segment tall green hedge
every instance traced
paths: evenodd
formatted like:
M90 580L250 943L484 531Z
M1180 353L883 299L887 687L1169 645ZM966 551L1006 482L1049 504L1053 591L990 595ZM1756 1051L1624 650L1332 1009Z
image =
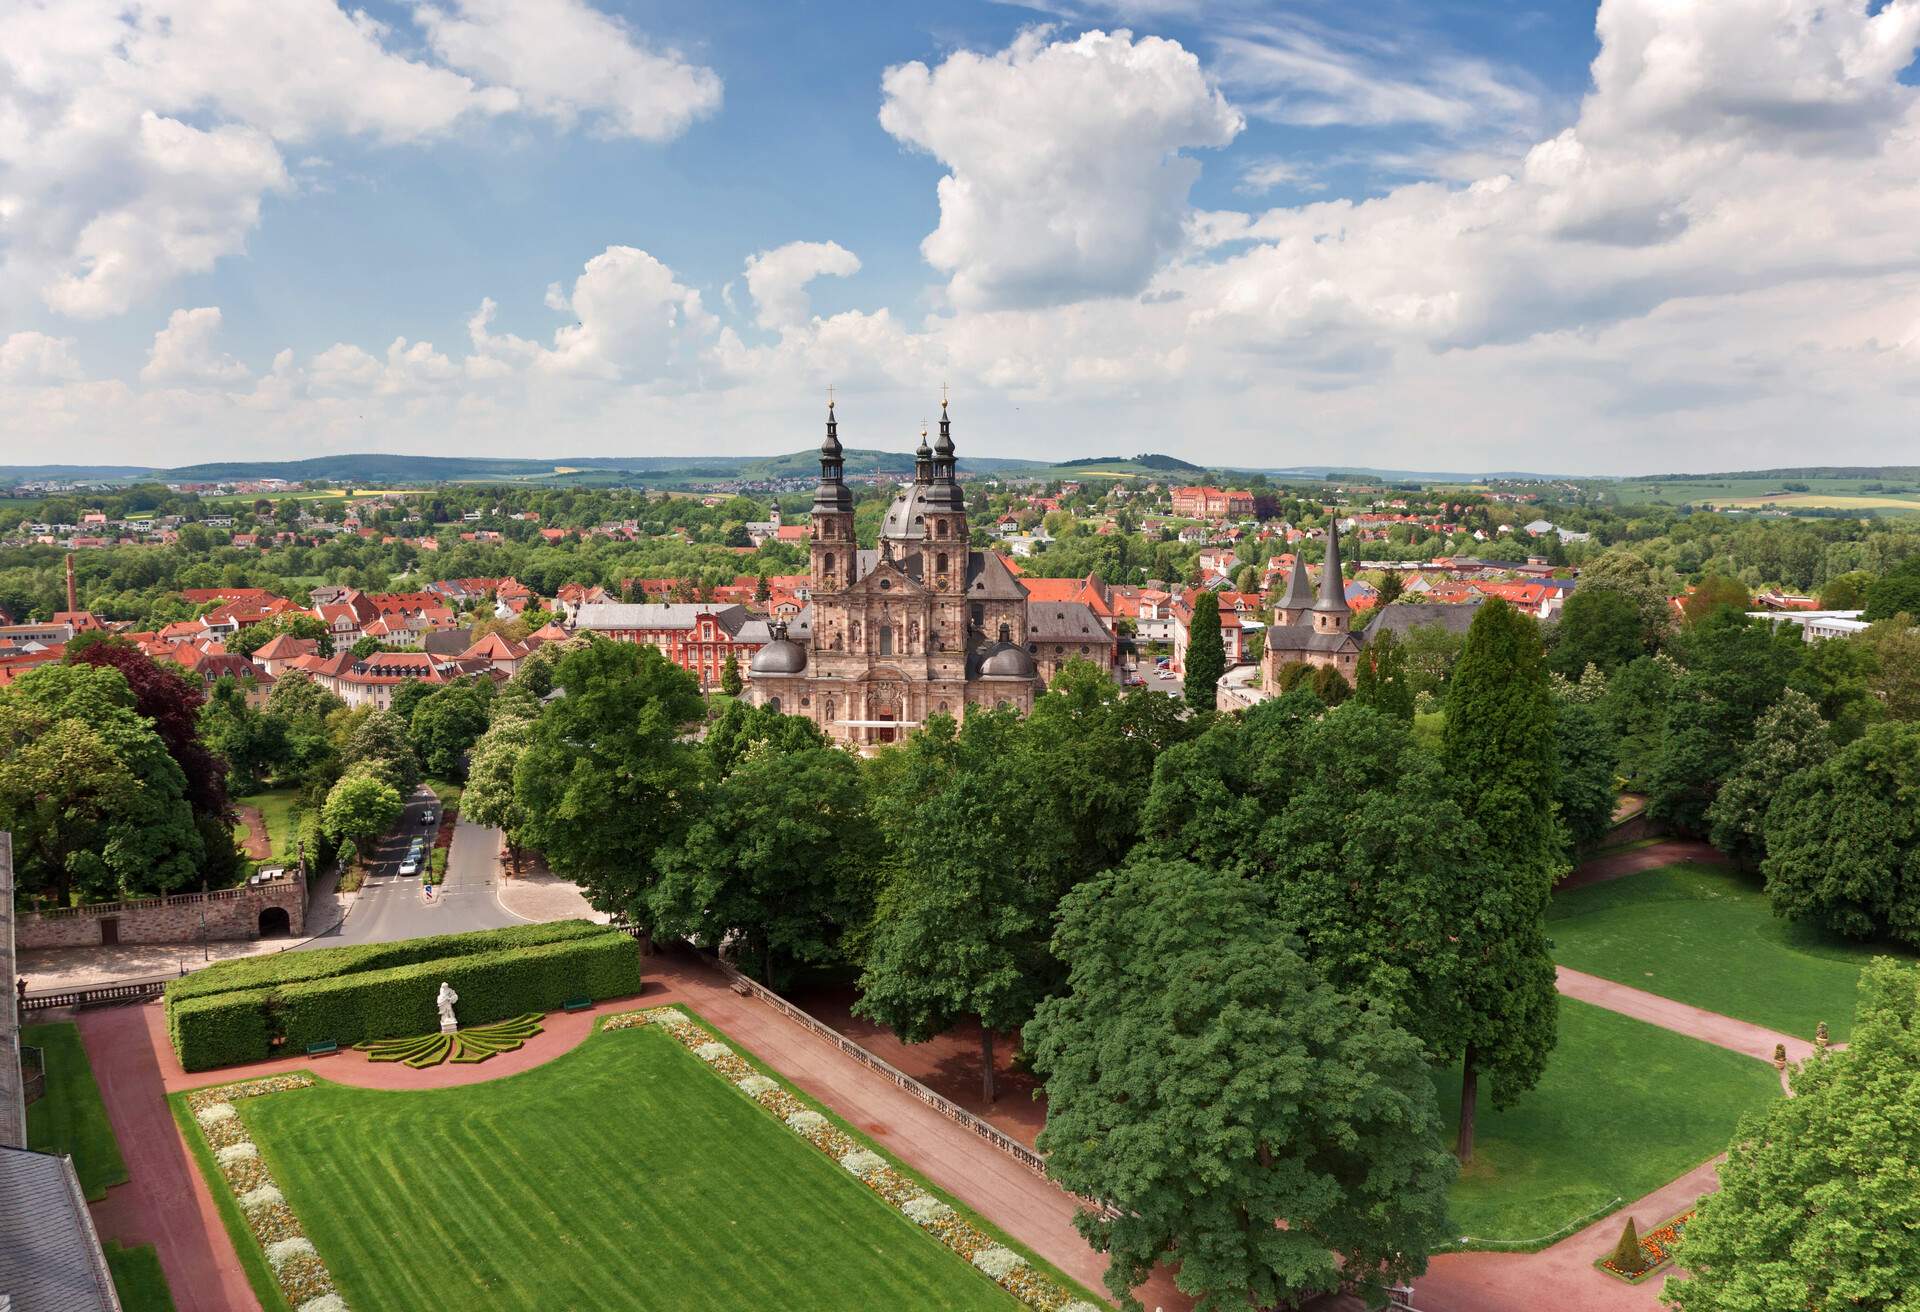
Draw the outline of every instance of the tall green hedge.
M166 1003L169 1036L185 1070L194 1071L264 1059L272 1055L270 1014L271 990L254 989Z
M165 996L174 1001L231 991L276 986L404 965L426 960L541 945L552 942L598 936L608 932L607 927L583 920L569 920L345 947L295 951L238 959L213 965L168 983Z
M571 931L547 942L521 943L521 930L550 929L554 926L531 926L374 946L386 949L408 948L401 964L384 964L379 953L367 953L358 969L293 980L167 999L169 1033L184 1069L195 1071L262 1059L272 1054L277 1039L291 1055L319 1042L352 1043L430 1033L439 1027L435 1000L440 982L449 982L461 998L455 1009L461 1024L481 1024L532 1011L551 1011L579 995L599 1000L636 994L641 986L638 951L626 934L584 922L561 922L585 926L588 932ZM460 940L494 940L479 951L458 950L419 960L419 944L469 946ZM517 936L500 943L499 935Z
M558 1010L568 999L583 996L599 999L631 995L640 991L639 955L634 941L618 933L513 951L422 962L390 969L290 986L280 991L278 1017L289 1049L330 1040L344 1044L433 1033L440 1026L435 1000L441 982L449 983L459 996L455 1014L462 1025L482 1024L526 1013Z

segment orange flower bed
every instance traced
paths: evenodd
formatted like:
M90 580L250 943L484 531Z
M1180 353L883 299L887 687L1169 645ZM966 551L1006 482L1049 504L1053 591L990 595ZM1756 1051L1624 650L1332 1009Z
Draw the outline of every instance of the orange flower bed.
M1690 1208L1667 1222L1639 1236L1639 1246L1644 1264L1636 1271L1624 1270L1618 1267L1611 1256L1602 1259L1596 1264L1609 1273L1630 1281L1639 1281L1671 1261L1673 1249L1695 1212Z

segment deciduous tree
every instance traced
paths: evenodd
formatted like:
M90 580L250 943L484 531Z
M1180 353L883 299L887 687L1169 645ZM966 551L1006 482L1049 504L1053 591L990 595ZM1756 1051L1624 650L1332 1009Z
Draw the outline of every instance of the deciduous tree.
M1833 752L1827 724L1805 694L1790 688L1758 721L1753 739L1742 753L1738 764L1706 812L1709 839L1715 847L1749 869L1757 867L1766 854L1764 830L1768 809L1790 776L1826 761Z
M1720 1189L1701 1199L1676 1252L1685 1276L1668 1281L1662 1296L1677 1312L1775 1312L1782 1309L1851 1309L1893 1312L1920 1304L1920 1191L1913 1188L1913 1163L1920 1158L1920 970L1880 957L1863 971L1850 1047L1802 1063L1790 1076L1793 1095L1743 1119L1719 1173Z
M1419 1272L1443 1232L1453 1164L1436 1146L1440 1123L1420 1044L1382 1015L1327 984L1300 954L1255 886L1230 874L1184 863L1142 861L1081 885L1062 904L1054 949L1070 969L1068 990L1042 1003L1025 1036L1036 1066L1047 1077L1047 1123L1039 1138L1051 1176L1101 1209L1081 1212L1076 1222L1093 1247L1111 1255L1106 1287L1126 1307L1139 1308L1131 1292L1161 1260L1178 1260L1177 1282L1203 1312L1280 1305L1379 1275L1400 1280Z
M629 917L637 925L651 925L647 894L655 879L654 859L659 847L687 823L686 803L695 793L701 765L698 749L687 738L687 727L698 723L705 708L694 677L652 646L595 640L564 655L553 674L564 695L547 704L535 726L533 740L514 767L521 840L543 852L555 870L581 884L595 907Z
M1786 777L1766 814L1764 871L1768 895L1777 913L1809 919L1857 939L1890 935L1910 944L1920 944L1920 786L1920 723L1879 724L1829 760Z
M855 759L837 748L818 745L784 752L763 744L753 748L711 789L687 830L658 851L659 881L648 894L654 924L662 934L691 935L707 947L737 941L743 963L771 985L780 986L795 968L828 966L839 960L842 935L870 914L879 836L867 809L861 772Z
M349 773L341 778L328 793L322 812L322 820L328 834L336 840L351 840L360 848L386 832L399 820L404 808L402 796L391 784L371 773Z

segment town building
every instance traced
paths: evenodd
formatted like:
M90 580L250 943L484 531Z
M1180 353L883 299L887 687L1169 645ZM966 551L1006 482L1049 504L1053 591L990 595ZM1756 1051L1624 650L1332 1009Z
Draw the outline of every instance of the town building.
M1210 486L1186 486L1171 489L1172 514L1179 517L1201 519L1250 518L1255 511L1252 493L1241 490L1225 490Z
M739 604L665 603L601 603L580 603L569 624L572 632L599 635L613 640L648 644L659 648L670 660L695 674L703 690L718 689L728 657L734 658L743 678L755 654L773 638L767 622Z

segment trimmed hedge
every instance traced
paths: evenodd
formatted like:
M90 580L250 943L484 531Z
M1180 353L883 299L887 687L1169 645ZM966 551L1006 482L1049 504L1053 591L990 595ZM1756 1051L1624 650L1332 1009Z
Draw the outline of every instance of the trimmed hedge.
M255 989L167 1003L167 1017L170 1040L185 1069L194 1071L264 1059L272 1054L269 1010L272 998L271 990Z
M169 1033L184 1069L196 1071L262 1059L272 1054L276 1039L292 1054L318 1042L354 1043L432 1033L439 1027L434 1000L443 979L461 996L455 1011L463 1024L483 1024L529 1012L558 1010L566 1000L583 995L595 1000L632 995L642 988L637 947L623 932L588 924L586 933L571 931L545 943L498 942L499 937L553 926L530 926L370 946L381 949L408 949L403 964L375 968L368 966L262 987L242 988L167 999ZM455 951L420 961L418 944L453 944L460 940L483 940L483 951ZM330 951L368 954L360 960L379 960L369 949L351 948Z
M556 1011L570 998L584 995L597 1000L636 994L641 988L638 950L632 940L620 933L592 939L557 943L527 949L422 962L396 968L292 986L280 991L278 1018L290 1049L330 1040L343 1044L430 1034L438 1030L439 1018L435 1000L441 981L449 983L460 997L455 1009L461 1025L484 1024L532 1012Z
M525 948L563 940L595 937L609 932L608 927L583 920L569 920L355 946L286 952L239 959L216 964L169 982L165 991L168 1002L232 991L276 986L410 964L414 962L507 949Z

